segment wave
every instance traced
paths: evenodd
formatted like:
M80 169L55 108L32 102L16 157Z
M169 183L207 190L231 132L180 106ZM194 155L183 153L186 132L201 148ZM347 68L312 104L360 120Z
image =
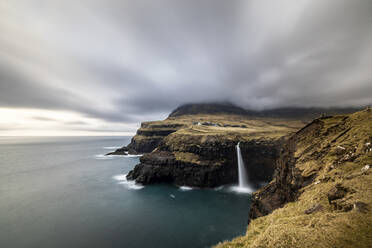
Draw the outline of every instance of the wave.
M144 186L139 184L136 184L135 181L129 180L126 179L127 174L119 174L119 175L112 176L114 180L118 181L118 184L122 184L123 185L129 189L138 190L144 188Z
M95 159L106 160L115 158L111 155L107 155L107 156L104 154L96 154L98 155L94 155Z
M249 187L245 187L233 186L229 188L229 190L234 192L237 193L250 194L254 192L254 189L253 189Z
M179 190L184 191L189 191L194 189L191 187L185 186L181 186L180 185Z
M222 186L216 187L214 189L215 191L219 191L225 188L224 187L222 184Z
M127 174L119 174L112 177L112 178L117 181L126 181L127 179L126 178Z
M94 155L95 159L106 160L113 159L119 157L124 157L131 158L136 157L140 157L144 154L132 155L110 155L100 154L96 154L98 155Z
M103 147L103 149L114 150L121 148L122 147Z
M140 157L144 155L142 154L135 154L137 155L131 154L127 154L129 155L121 155L124 157Z

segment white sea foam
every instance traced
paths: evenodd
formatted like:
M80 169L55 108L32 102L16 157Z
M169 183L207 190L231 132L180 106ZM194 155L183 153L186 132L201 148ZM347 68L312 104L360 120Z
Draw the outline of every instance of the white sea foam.
M123 181L127 181L126 176L128 174L119 174L112 177L112 178L117 181L122 182Z
M138 190L144 188L144 186L139 184L136 184L135 181L127 180L126 176L128 175L126 174L120 174L118 175L113 176L114 181L115 180L118 181L118 184L122 184L123 185L129 189Z
M215 188L214 189L215 191L219 191L223 189L225 187L223 185Z
M137 157L141 157L142 155L143 154L133 155L110 155L100 154L96 154L98 155L94 155L95 159L103 160L107 160L112 159L119 157L124 157L128 158Z
M248 187L233 186L229 188L229 190L237 193L251 194L254 190L252 188Z
M103 147L103 149L113 150L121 148L122 147Z
M94 156L95 158L96 159L105 160L114 158L112 155L98 154Z
M131 154L127 154L129 155L123 155L123 157L140 157L144 155L142 154L135 154L137 155Z
M175 195L171 194L169 196L174 199L175 197Z
M191 187L185 186L181 186L178 188L182 191L189 191L194 189Z

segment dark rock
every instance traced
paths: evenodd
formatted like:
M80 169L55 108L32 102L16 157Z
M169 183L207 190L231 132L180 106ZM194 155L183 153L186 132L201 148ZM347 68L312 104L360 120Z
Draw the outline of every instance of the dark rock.
M353 193L356 191L344 187L340 184L336 184L327 194L328 200L331 206L336 210L347 212L352 210L353 208L353 204L351 204L346 196L349 193Z
M137 135L148 136L146 137L159 136L164 136L164 137L176 131L177 130L171 129L160 129L150 130L152 131L142 129L138 129L137 131Z
M352 204L348 202L337 200L335 201L334 201L330 204L335 208L333 209L345 212L351 211L353 208L353 204Z
M197 187L215 187L219 185L228 183L228 179L235 176L233 171L231 171L227 166L199 166L187 163L183 163L179 161L175 161L173 157L170 154L169 157L158 157L156 162L152 157L152 164L141 163L137 165L134 170L130 171L127 177L130 180L134 180L138 183L144 184L165 183L172 183L178 185L185 185Z
M138 139L134 138L137 136L134 136L131 141L128 145L127 147L131 149L137 153L141 154L143 153L147 153L151 152L160 144L164 137L153 137L146 139Z
M347 193L348 191L348 189L344 187L340 184L338 184L330 190L327 195L329 203L330 203L335 200L343 198Z
M314 206L304 211L305 214L311 214L316 212L321 211L323 210L323 206L320 204L315 204Z
M310 123L300 130L287 141L280 153L280 157L277 159L275 172L274 173L274 179L267 185L252 195L251 206L249 216L251 220L268 214L274 210L283 206L287 203L296 200L299 194L299 190L313 181L317 174L313 174L310 176L304 177L301 173L301 171L296 168L296 163L297 159L294 155L297 143L304 137L318 136L323 123L317 119Z
M198 187L214 187L231 183L236 183L238 180L238 173L236 153L236 142L232 141L220 141L216 140L211 143L207 142L195 144L185 144L182 152L195 155L198 159L197 163L192 161L177 160L172 149L172 148L164 143L159 145L157 149L152 152L141 157L140 162L128 175L129 179L142 184L148 184L168 182L178 185L184 185ZM257 186L263 182L267 182L271 179L274 169L275 161L278 157L282 140L260 141L242 142L240 145L242 154L249 177L250 181Z
M110 152L106 154L106 156L109 155L125 155L132 154L136 154L138 153L134 150L130 148L124 146L124 147L118 149L113 152Z
M201 125L206 126L213 126L217 125L217 124L210 122L202 122Z
M141 124L141 128L137 130L136 134L131 140L127 147L134 151L138 154L149 153L159 146L163 139L172 133L185 126L184 124L174 123L169 123L159 124L159 122L145 122Z

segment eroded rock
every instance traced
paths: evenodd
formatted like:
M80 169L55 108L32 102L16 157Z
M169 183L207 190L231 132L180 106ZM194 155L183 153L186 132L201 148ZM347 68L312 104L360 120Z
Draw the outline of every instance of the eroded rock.
M184 185L198 187L214 187L226 184L237 182L238 176L236 152L235 148L237 141L229 141L219 138L206 136L197 141L194 141L186 139L179 144L170 138L167 138L167 143L163 142L157 149L152 152L141 157L140 162L128 175L128 179L144 184L149 184L166 182L178 185ZM274 170L275 161L278 157L281 141L276 139L271 141L252 142L243 142L240 144L243 157L245 161L250 181L257 184L270 180ZM176 140L179 137L171 137Z
M327 195L329 203L330 203L335 200L343 198L347 193L348 191L348 189L344 187L340 184L338 184L330 190Z

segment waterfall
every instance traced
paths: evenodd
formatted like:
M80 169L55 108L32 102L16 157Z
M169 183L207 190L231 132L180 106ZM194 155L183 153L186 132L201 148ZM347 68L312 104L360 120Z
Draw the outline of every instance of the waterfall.
M238 164L239 182L239 187L242 188L249 188L249 184L248 177L245 167L243 159L241 154L240 145L239 147L240 142L236 145L237 155Z

